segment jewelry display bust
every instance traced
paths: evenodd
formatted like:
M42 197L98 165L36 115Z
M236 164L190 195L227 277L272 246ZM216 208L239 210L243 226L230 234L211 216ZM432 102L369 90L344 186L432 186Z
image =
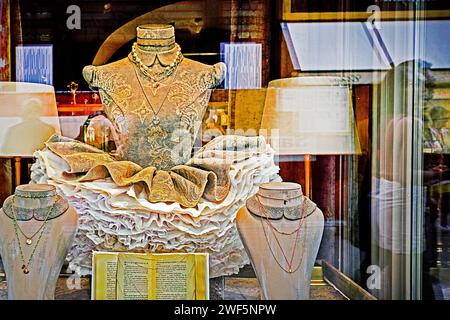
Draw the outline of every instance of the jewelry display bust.
M13 300L53 300L58 277L77 230L78 218L76 211L68 205L67 201L58 195L54 186L48 185L21 185L16 188L15 195L11 196L5 200L4 205L0 212L0 251L6 274L8 290L8 299Z
M174 27L167 25L145 25L137 28L137 41L133 46L132 51L127 58L102 66L88 66L84 68L83 75L90 86L98 88L109 119L113 121L120 136L117 154L118 159L131 161L143 167L153 166L159 169L168 170L177 165L186 163L190 158L193 145L207 107L211 92L209 89L214 88L222 82L225 72L225 65L220 63L210 66L183 57L180 46L175 42Z
M237 225L239 233L249 256L259 282L263 299L306 300L310 298L310 284L312 271L319 248L323 232L324 220L321 210L310 200L301 194L301 189L299 185L291 183L269 183L261 185L259 193L247 201L247 206L240 209L237 216ZM281 197L275 196L269 200L267 190L275 190ZM298 197L293 198L289 195L293 190L298 193ZM295 214L293 209L298 204ZM281 201L281 205L277 205L277 201ZM260 190L266 189L266 194ZM276 204L269 207L269 203Z

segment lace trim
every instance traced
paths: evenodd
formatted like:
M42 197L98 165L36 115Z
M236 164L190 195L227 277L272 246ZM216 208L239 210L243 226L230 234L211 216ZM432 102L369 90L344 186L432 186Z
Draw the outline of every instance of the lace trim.
M47 216L48 211L52 209L53 205L48 206L40 208L25 208L14 205L14 201L15 195L12 195L5 200L3 207L3 211L9 218L14 219L14 213L16 213L16 217L18 221L28 221L34 218L36 220L40 221L44 221ZM65 213L68 210L69 206L68 202L63 198L57 194L57 199L54 205L53 211L47 219L50 220L58 217Z

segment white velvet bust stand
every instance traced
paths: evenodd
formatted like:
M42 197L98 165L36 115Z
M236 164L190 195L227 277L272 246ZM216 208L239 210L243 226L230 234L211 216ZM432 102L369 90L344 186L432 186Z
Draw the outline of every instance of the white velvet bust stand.
M253 266L261 288L262 298L268 300L308 300L310 296L310 284L312 272L322 238L324 223L323 213L318 207L313 214L307 217L300 230L296 251L292 265L293 270L299 266L298 270L292 273L282 270L272 255L261 224L262 218L271 248L284 269L289 269L281 251L265 219L251 214L244 206L237 214L237 228ZM292 254L296 237L295 233L289 236L276 234L289 260ZM292 221L284 219L270 221L279 230L285 232L293 232L299 225L298 220Z
M78 223L78 219L77 212L71 206L64 214L49 221L43 236L37 248L31 264L29 274L24 274L21 268L22 264L17 241L13 225L13 221L0 209L0 253L6 274L9 300L53 300L55 295L56 284L67 253L71 245L77 229ZM21 227L25 234L32 234L41 226L42 222L34 219L27 221L18 221L19 226ZM25 259L28 259L33 249L34 245L27 246L21 237L22 247Z

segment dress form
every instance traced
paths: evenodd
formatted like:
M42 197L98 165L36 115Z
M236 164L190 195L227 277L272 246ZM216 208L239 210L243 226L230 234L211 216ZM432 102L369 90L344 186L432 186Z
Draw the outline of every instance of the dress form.
M129 160L145 168L151 166L164 170L168 170L177 165L184 164L189 160L194 142L199 130L211 94L210 90L222 82L225 72L225 66L222 62L211 66L182 57L179 46L175 42L175 34L173 26L159 25L144 25L137 28L137 41L128 57L103 66L88 66L83 69L83 75L90 86L98 89L108 117L113 123L119 136L119 140L116 160Z
M312 271L319 248L323 232L324 220L321 210L317 208L313 213L306 217L300 229L292 265L292 273L286 272L289 268L265 218L254 215L244 206L237 214L237 227L245 248L249 256L262 290L262 298L268 300L308 300L310 295L310 283ZM299 227L299 220L289 220L284 218L277 220L269 220L276 229L286 233L291 233ZM290 235L276 234L283 249L289 260L294 249L295 233Z
M67 253L70 248L78 226L78 216L76 210L70 207L60 215L48 220L41 239L37 246L29 268L29 273L25 274L21 268L23 264L20 254L17 237L14 228L13 220L0 209L0 251L6 274L8 290L8 300L53 300L57 281ZM33 235L44 223L33 218L26 221L16 221L20 228L26 235ZM54 189L51 185L23 185L19 187L31 195L35 192L40 193ZM26 261L30 257L39 235L34 238L32 245L27 245L24 236L18 232L23 253ZM35 208L37 200L23 198L15 202L20 213L20 208Z

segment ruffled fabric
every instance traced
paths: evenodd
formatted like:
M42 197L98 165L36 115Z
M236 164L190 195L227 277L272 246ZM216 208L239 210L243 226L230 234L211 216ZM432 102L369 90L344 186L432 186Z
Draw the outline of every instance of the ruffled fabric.
M81 146L77 143L64 138L53 138L44 150L35 153L36 161L32 168L32 182L37 183L49 183L55 185L59 191L79 213L79 229L73 245L67 258L70 269L81 275L89 274L91 269L91 254L93 250L113 251L190 252L210 252L210 276L214 277L236 273L241 267L249 262L235 226L235 218L238 210L245 205L246 200L256 193L261 183L281 180L278 175L279 168L274 164L273 150L259 137L250 138L233 136L217 137L203 148L187 163L176 169L174 176L200 187L194 191L201 194L195 206L189 207L183 205L179 202L153 202L152 192L155 186L160 180L155 181L158 170L150 171L152 177L151 181L142 179L143 171L148 174L148 168L141 168L130 164L126 175L116 175L116 170L122 170L121 165L99 150L88 146ZM78 163L76 154L85 154L94 155L92 162ZM175 189L180 187L169 172L167 181L172 181ZM180 200L196 198L187 195ZM197 175L197 170L201 170L205 175Z
M196 158L189 161L187 165L178 165L167 171L151 167L144 168L130 161L116 161L106 153L89 145L55 135L46 144L48 149L63 159L68 164L69 169L62 172L63 179L83 182L100 180L110 177L117 186L122 187L136 185L145 191L150 202L176 202L185 207L196 207L201 197L214 202L221 202L227 196L230 186L229 171L233 163L241 161L248 157L249 153L254 154L259 154L265 151L266 146L262 137L245 138L245 143L239 143L237 136L230 136L220 139L221 145L216 142L212 150L212 145L200 151Z

